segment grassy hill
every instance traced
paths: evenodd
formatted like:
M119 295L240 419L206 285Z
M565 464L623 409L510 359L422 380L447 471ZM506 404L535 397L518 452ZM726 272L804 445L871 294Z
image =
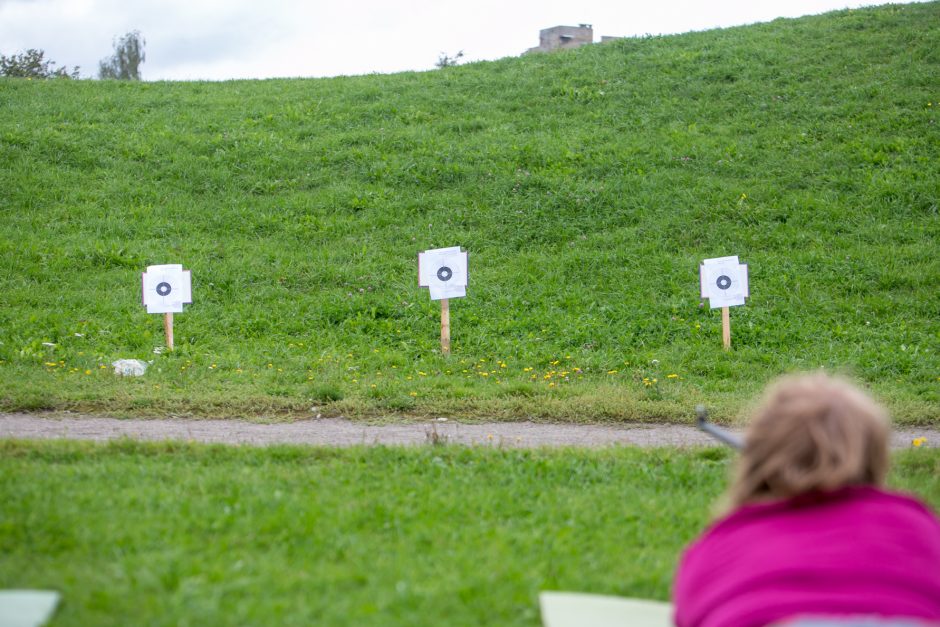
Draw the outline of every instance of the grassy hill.
M77 409L150 414L275 416L343 413L351 416L447 415L586 420L686 420L694 403L707 402L719 418L735 419L764 383L783 372L824 367L864 380L907 423L940 422L940 165L940 2L879 7L678 36L627 39L568 52L478 63L431 72L324 79L185 83L0 80L0 407ZM471 251L468 297L451 303L454 354L439 356L439 308L416 283L416 253L454 244ZM176 352L153 354L163 341L161 319L140 307L140 271L157 263L182 263L193 272L194 303L176 317ZM721 351L720 315L699 300L697 265L704 258L734 254L750 265L752 298L732 312L733 350ZM108 363L123 356L154 360L145 378L125 380L110 375Z

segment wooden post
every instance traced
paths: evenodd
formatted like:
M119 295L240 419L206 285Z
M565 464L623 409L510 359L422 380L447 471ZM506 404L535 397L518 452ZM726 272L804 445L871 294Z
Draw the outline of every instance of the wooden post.
M731 345L730 316L729 307L721 307L722 313L722 337L724 350L729 350Z
M164 315L164 325L167 345L168 349L172 351L174 349L173 326L173 312L166 312Z
M442 355L447 356L450 354L450 327L449 302L446 298L441 300L441 349Z

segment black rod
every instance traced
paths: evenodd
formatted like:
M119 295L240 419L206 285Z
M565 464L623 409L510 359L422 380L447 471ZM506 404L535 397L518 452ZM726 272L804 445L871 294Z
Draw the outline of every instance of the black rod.
M697 427L701 430L710 435L719 441L737 450L743 449L744 443L742 439L729 431L707 421L707 408L703 405L696 405Z

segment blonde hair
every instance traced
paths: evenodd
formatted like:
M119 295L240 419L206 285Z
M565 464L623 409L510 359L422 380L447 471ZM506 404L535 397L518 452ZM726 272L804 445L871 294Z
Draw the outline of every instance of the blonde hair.
M748 503L786 498L817 491L829 491L851 485L883 485L888 467L889 420L886 411L866 394L850 383L821 374L785 377L768 389L750 424L743 449L726 496L726 507L732 509Z

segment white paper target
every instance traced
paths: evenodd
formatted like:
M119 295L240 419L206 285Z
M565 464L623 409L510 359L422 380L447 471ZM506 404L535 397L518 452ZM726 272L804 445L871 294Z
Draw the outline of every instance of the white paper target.
M708 298L711 308L745 305L745 298L749 296L748 269L747 264L740 264L737 256L729 256L720 258L706 259L700 267L700 289L702 298Z
M457 247L430 250L420 253L418 257L419 275L419 286L428 287L432 300L436 300L465 297L468 278L468 254Z
M148 313L177 313L183 311L183 303L192 303L191 288L191 273L180 265L174 264L149 266L142 276L142 289L143 303L146 307Z

